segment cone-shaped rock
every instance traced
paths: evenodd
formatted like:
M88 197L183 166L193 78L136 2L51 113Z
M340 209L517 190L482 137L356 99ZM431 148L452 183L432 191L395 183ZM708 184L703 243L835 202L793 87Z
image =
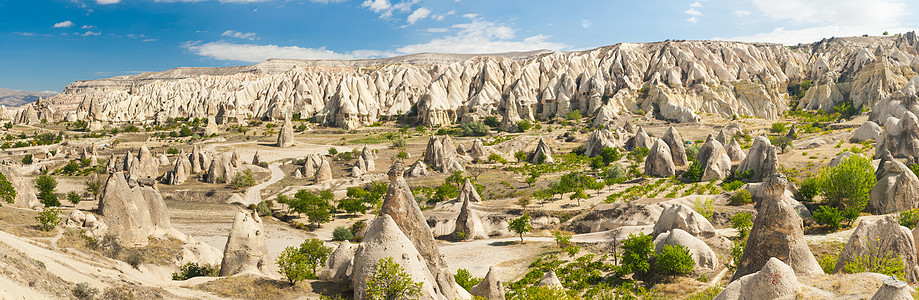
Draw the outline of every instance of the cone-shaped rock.
M349 270L352 264L358 244L353 244L347 241L343 241L339 245L330 255L327 260L324 269L321 273L320 276L322 280L334 281L338 282L347 280L349 277Z
M207 124L205 128L205 136L210 136L218 133L218 128L214 116L209 115L207 118Z
M363 169L366 173L367 172L375 171L375 155L372 150L370 150L366 145L362 150L360 157L364 160L364 165Z
M736 279L729 284L714 300L768 299L795 299L799 286L796 273L794 269L780 260L774 257L768 259L761 270Z
M771 257L777 258L788 264L797 274L821 274L822 270L810 250L804 238L803 221L784 196L788 182L782 174L774 174L763 183L763 187L766 197L761 201L740 262L733 276L732 281L736 280L745 275L759 271Z
M478 238L486 238L488 237L487 233L483 230L484 226L480 217L477 212L473 210L470 203L472 202L471 197L464 197L461 195L461 200L462 206L455 222L455 227L453 233L454 238L465 240L470 240Z
M731 161L743 161L746 156L746 152L745 154L740 144L736 140L732 138L730 143L726 147L725 149L728 155L731 159Z
M178 155L175 162L174 161L173 169L167 173L164 177L163 183L171 185L178 185L183 183L187 180L191 166L187 156L183 154Z
M706 156L704 162L702 162L703 172L701 179L703 181L709 181L713 179L723 179L730 175L731 167L731 159L720 142L714 139L710 139L702 147L698 153L702 153L704 148Z
M744 160L740 163L735 172L741 172L752 171L752 175L751 179L755 181L762 181L777 171L778 165L775 148L766 137L760 136L755 138L753 144Z
M502 282L497 279L494 270L494 266L492 266L486 275L479 284L471 288L470 292L473 296L482 297L488 300L505 300L505 291Z
M320 183L328 181L332 179L332 173L330 164L327 159L323 158L321 164L315 174L315 182Z
M684 166L688 164L685 148L684 144L683 139L677 130L672 126L670 126L662 138L665 143L669 146L671 153L673 162L675 166Z
M481 161L485 159L490 155L490 151L485 147L481 139L475 139L472 146L469 150L469 155L475 159Z
M11 183L16 193L13 204L20 207L35 209L41 208L43 206L37 198L33 183L22 175L20 166L16 165L8 165L0 163L0 171Z
M292 146L294 142L293 137L293 131L292 124L289 119L285 118L284 122L278 135L276 146L279 147L288 147Z
M654 241L656 255L662 252L665 245L677 246L676 245L687 247L691 256L697 267L702 267L714 270L718 264L718 257L710 247L706 243L692 235L680 229L674 229L671 231L663 233L657 236Z
M422 160L419 160L412 164L409 169L406 173L405 176L410 177L423 177L428 175L427 167Z
M104 187L99 203L99 209L111 232L124 244L134 246L142 246L148 244L148 237L155 232L165 232L171 229L171 225L166 205L158 191L151 187L138 185L133 187L129 185L123 173L117 172L110 176Z
M910 169L900 162L893 160L886 160L882 162L877 171L877 183L871 191L869 201L866 208L866 211L873 214L884 214L916 208L919 204L919 179Z
M626 147L628 150L632 150L640 148L646 148L650 149L655 141L651 138L647 134L642 127L638 127L637 131L633 137L626 143Z
M528 155L527 160L531 163L535 163L539 164L544 163L554 163L553 152L551 148L546 144L541 137L534 151Z
M354 299L367 299L367 282L374 272L377 265L381 259L391 258L404 269L413 282L422 283L421 295L420 299L431 300L440 299L446 295L438 294L435 285L435 278L421 253L414 247L412 242L400 228L390 215L383 214L372 221L369 226L361 244L356 249L352 265L351 280L351 285L354 290Z
M434 169L445 173L449 173L455 171L465 171L465 169L459 161L457 157L456 149L448 135L439 139L432 135L427 145L424 155L424 163Z
M877 123L870 121L866 121L855 131L853 133L850 139L850 142L857 143L872 140L878 140L882 133L882 129Z
M207 183L223 183L230 182L233 178L238 170L238 169L232 162L232 153L224 153L215 156L207 170L208 170L205 178Z
M883 279L881 286L872 297L871 300L913 300L911 289L907 282L899 280L894 276L891 276Z
M482 200L475 187L471 182L471 180L467 178L465 181L463 186L457 199L459 203L467 200L475 202L481 202Z
M301 176L308 177L306 178L314 177L316 174L314 163L311 158L306 158L304 162L302 169Z
M602 128L594 131L589 135L583 147L585 156L594 157L600 154L603 148L612 148L614 149L619 147L618 139L614 136L612 132L606 128Z
M441 255L434 238L433 233L413 196L409 187L403 178L404 164L397 159L387 173L390 183L381 208L381 215L389 215L420 253L434 277L439 289L447 299L454 299L459 297L466 291L461 291Z
M259 166L262 161L263 160L261 156L259 151L256 151L256 152L253 157L252 161L252 165Z
M262 221L256 212L246 212L240 211L236 214L224 251L224 255L219 274L221 276L229 276L241 273L249 273L264 274L268 266L272 263L269 258L265 238Z
M910 230L899 225L898 221L890 216L873 222L862 221L851 236L839 256L833 273L843 272L846 264L859 258L866 259L880 259L891 256L899 258L904 267L905 281L915 283L919 277L919 266L917 266L917 258L916 245Z
M559 279L554 271L549 271L544 273L544 276L543 276L538 284L538 286L544 286L552 288L564 288L561 283Z
M671 204L663 209L659 218L653 227L652 236L657 236L665 232L679 229L692 235L699 237L712 237L716 235L715 227L703 216L688 206L681 204Z
M725 134L725 132L722 128L722 130L720 130L716 140L721 143L724 144L727 142L727 138Z
M656 140L651 148L648 156L645 162L645 174L649 176L666 177L675 175L675 168L669 146L661 139L656 139Z

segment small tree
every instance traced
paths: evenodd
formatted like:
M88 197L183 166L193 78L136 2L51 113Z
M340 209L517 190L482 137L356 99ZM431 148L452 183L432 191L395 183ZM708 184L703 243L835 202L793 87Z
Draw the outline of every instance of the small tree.
M39 222L39 226L42 231L51 231L60 223L61 219L59 215L61 211L60 207L55 207L45 206L42 210L35 218Z
M352 232L347 228L343 226L337 226L333 231L333 240L336 241L343 241L350 240L354 237L353 236Z
M572 199L576 199L577 201L577 205L580 206L580 200L589 198L589 195L582 189L578 189L569 197Z
M40 200L40 202L46 206L60 206L60 203L55 192L56 187L57 183L56 179L48 175L40 175L35 181L35 186L39 191L38 197Z
M521 243L525 242L523 238L524 234L530 232L533 228L530 222L530 217L528 214L524 214L524 215L518 218L511 220L508 224L508 230L512 231L516 233L520 236Z
M300 252L298 248L290 246L284 249L277 258L276 262L281 272L288 280L291 285L294 285L300 281L307 279L310 271L304 255Z
M10 204L14 203L17 193L11 182L8 179L3 173L0 173L0 201L0 206L2 206L2 201Z
M255 185L251 170L246 170L243 172L237 172L232 179L230 185L235 189L240 189L248 187Z
M304 241L300 246L299 251L303 256L305 263L311 268L311 272L307 277L313 279L317 278L317 271L316 273L317 266L323 265L333 249L325 246L322 240L312 238Z
M102 190L102 181L101 181L96 177L94 176L86 180L85 184L86 186L85 191L93 195L93 199L96 200L101 192Z
M741 239L745 239L748 235L753 225L753 218L752 213L748 212L739 212L730 217L732 227L738 230L740 240Z
M331 212L334 207L330 204L334 197L334 195L329 191L321 191L318 196L305 190L300 190L295 194L292 206L296 212L306 215L310 223L317 227L321 226L321 223L329 222L331 219Z
M820 193L829 204L839 208L848 224L855 220L860 212L866 207L870 197L870 193L876 183L876 178L873 173L873 167L868 159L860 155L853 155L835 167L822 169L817 177L820 189Z
M527 205L529 205L531 201L529 196L522 196L524 197L520 197L516 203L516 204L520 205L522 210L525 210Z
M521 150L514 153L514 156L518 163L526 160L527 154L523 151Z
M70 203L75 206L81 201L81 196L75 191L71 191L67 194L67 198Z
M622 241L622 245L620 246L623 250L621 262L623 272L627 274L632 273L640 275L646 273L650 270L649 260L652 256L654 252L654 246L652 236L641 233L640 232L638 235L630 234L628 238Z
M690 273L695 265L695 263L687 248L681 245L665 245L660 253L654 262L654 270L659 274L671 276L678 275L684 275Z
M422 284L413 281L411 277L398 263L394 262L393 257L389 257L380 259L374 271L366 283L367 288L366 293L368 299L377 300L415 299L421 296L421 292Z
M566 232L557 230L558 231L553 232L553 235L558 247L563 248L569 245L571 240L572 236L571 234Z

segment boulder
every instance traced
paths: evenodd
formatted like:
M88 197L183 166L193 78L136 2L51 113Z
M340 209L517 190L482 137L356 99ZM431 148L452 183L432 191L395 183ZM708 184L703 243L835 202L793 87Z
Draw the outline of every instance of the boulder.
M401 160L396 160L387 174L390 181L380 212L381 216L388 215L411 242L423 258L435 281L430 282L439 286L438 290L448 299L468 298L468 293L456 284L453 274L449 269L441 254L434 238L433 233L413 196L409 187L403 178L404 166ZM365 234L365 243L367 238Z
M332 173L330 164L327 159L323 159L318 169L315 174L315 182L320 183L328 181L332 179Z
M778 165L775 146L771 145L770 141L765 136L759 136L754 139L753 144L746 156L738 166L735 172L752 172L751 180L759 182L767 178L777 171Z
M881 128L877 123L871 121L867 121L858 127L859 128L853 132L849 140L854 143L858 143L871 140L878 140L883 132Z
M671 204L664 208L653 228L652 236L657 236L665 232L672 231L676 229L686 232L694 236L707 238L716 236L716 232L714 227L706 218L686 205L680 204Z
M803 222L801 218L784 196L788 182L782 174L775 174L767 179L763 184L766 198L760 201L753 227L750 232L742 257L732 278L735 281L746 275L759 271L772 258L777 258L788 264L798 274L822 274L822 269L812 254L804 238Z
M685 166L689 163L686 154L685 147L683 139L677 130L672 126L670 126L663 136L662 140L669 146L672 157L672 160L675 166Z
M675 166L670 152L670 148L662 139L656 139L646 159L644 169L646 176L667 177L675 175Z
M619 117L613 110L606 106L601 106L598 110L596 116L593 121L592 126L596 128L603 127L605 128L610 126L613 122L619 118Z
M914 162L919 155L919 120L913 112L907 111L903 111L899 119L890 116L884 123L883 131L876 144L877 154L879 156L882 150L887 150L896 158L905 158Z
M79 210L73 210L67 219L64 223L65 226L72 227L82 227L84 223L86 218L86 214Z
M85 216L85 220L82 226L83 230L83 235L93 238L98 239L102 239L108 232L108 226L102 221L97 219L93 214L87 213Z
M353 299L367 299L367 281L372 275L380 260L390 258L402 267L411 280L421 284L421 299L428 300L440 299L445 296L437 291L435 277L429 269L425 259L412 242L400 228L389 214L382 214L371 222L362 241L355 251L351 269L351 285L354 290Z
M739 278L735 278L714 300L734 300L777 299L795 299L799 290L796 273L794 269L777 258L772 257L767 260L759 271L745 275Z
M304 175L302 173L300 168L297 168L291 175L292 177L296 179L300 179L304 178Z
M660 255L665 245L669 245L673 246L677 245L682 246L687 248L696 266L715 270L718 264L718 257L710 247L706 243L683 230L676 228L670 231L662 233L654 239L655 249L655 253Z
M413 164L411 165L409 169L406 173L405 176L410 177L423 177L428 175L427 167L422 160L418 160Z
M593 131L588 137L583 147L584 155L590 157L594 157L600 154L603 148L610 148L615 149L619 147L618 139L614 135L609 129L604 127L604 128Z
M156 233L168 233L172 229L166 205L160 193L152 187L140 185L130 186L123 173L117 172L108 177L99 202L99 209L109 229L123 244L131 246L145 246L148 242L148 237Z
M485 147L481 139L475 139L469 151L469 155L473 158L478 161L484 161L491 153L488 148Z
M279 147L288 147L293 146L294 142L293 135L293 129L292 124L290 120L285 118L282 126L278 135L276 146Z
M642 127L638 127L637 131L631 139L627 141L625 146L627 150L632 150L640 148L646 148L650 149L650 148L655 141L646 133Z
M158 161L160 165L169 165L171 164L166 154L164 153L162 153L158 156L157 161Z
M882 161L877 171L877 181L870 193L870 198L865 210L870 213L875 214L886 214L910 209L919 207L919 178L906 166L900 162L892 159Z
M537 285L540 286L544 286L552 288L564 288L560 281L555 272L550 270L550 271L544 273L544 275L541 279Z
M870 300L913 300L913 294L914 292L908 283L897 279L896 276L890 276L882 280L882 285L871 298Z
M362 176L363 175L363 171L356 165L352 167L351 172L351 176L355 178L358 178Z
M220 266L219 276L230 276L242 273L253 274L265 274L269 265L273 263L270 260L266 244L262 221L256 212L250 212L238 211L233 222L224 251L224 255Z
M308 157L306 160L305 158L302 168L301 176L306 177L315 177L316 174L315 165L312 159Z
M494 266L492 266L486 275L479 284L471 288L470 293L474 296L483 298L489 300L505 300L505 291L502 282L497 279L497 276L494 271Z
M349 270L351 267L358 244L353 244L347 241L343 241L339 245L330 255L326 261L323 269L320 273L320 280L339 282L348 280L350 275Z
M893 216L888 216L873 222L863 220L854 231L839 256L834 269L834 273L844 272L844 266L848 263L854 261L858 258L866 258L879 259L891 256L900 258L905 272L905 282L916 283L919 278L919 266L917 266L917 255L915 242L910 230L899 225L898 221Z
M856 155L852 152L850 151L846 151L831 160L827 165L827 167L832 168L837 166L846 160L853 155Z
M533 152L528 155L527 160L528 162L536 164L549 163L549 164L554 163L553 152L551 148L546 144L542 138L540 138L536 148Z

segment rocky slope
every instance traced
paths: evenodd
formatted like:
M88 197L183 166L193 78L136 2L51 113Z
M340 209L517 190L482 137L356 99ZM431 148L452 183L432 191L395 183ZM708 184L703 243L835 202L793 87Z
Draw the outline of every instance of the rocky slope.
M417 123L434 126L471 121L490 115L501 115L509 120L558 118L576 110L590 117L602 109L605 119L626 112L647 112L660 119L678 122L698 122L702 113L730 118L735 115L774 119L789 107L788 87L810 79L814 86L807 90L800 105L813 109L832 110L834 105L847 100L856 108L872 106L906 84L919 68L919 40L913 32L897 36L833 38L794 47L771 44L713 41L669 41L639 44L625 43L578 52L534 52L472 56L466 55L422 54L382 59L350 61L314 61L275 59L250 66L218 68L186 68L99 80L74 82L61 94L32 109L23 122L35 121L31 114L53 119L88 119L121 122L152 122L174 117L216 117L217 124L253 117L281 119L295 115L320 123L350 129L365 126L385 116L408 114L417 117Z

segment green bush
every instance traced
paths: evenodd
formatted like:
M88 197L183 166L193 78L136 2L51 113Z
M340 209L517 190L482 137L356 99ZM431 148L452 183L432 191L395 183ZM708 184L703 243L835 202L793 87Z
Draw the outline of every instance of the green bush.
M68 191L67 197L68 201L74 205L74 206L78 204L81 200L81 196L75 191L70 191L69 193Z
M815 177L808 177L801 183L801 187L798 190L798 194L801 201L805 202L809 202L813 201L814 197L819 194L819 180Z
M258 214L260 216L267 216L272 215L271 203L270 199L265 201L261 201L257 206L256 204L255 210Z
M78 299L83 300L89 300L94 299L99 292L99 289L92 287L89 283L85 282L80 283L76 284L72 291L73 296Z
M731 196L730 201L729 201L731 205L733 205L737 206L752 203L752 196L750 192L742 189L736 192Z
M518 162L522 162L526 160L527 154L523 151L522 150L514 153L514 157L517 161Z
M905 279L905 268L901 258L898 254L890 253L882 254L878 252L876 248L872 248L869 240L869 254L865 255L856 255L854 259L845 263L842 269L847 273L853 274L867 272L878 273Z
M492 163L500 163L505 164L509 162L505 159L499 154L495 153L491 153L487 158L488 161Z
M248 187L255 185L254 179L252 177L252 172L249 170L244 170L246 171L236 173L231 181L230 185L235 189L240 189Z
M60 206L60 203L56 194L55 195L55 190L57 186L57 182L56 179L48 175L40 175L35 181L35 186L38 191L39 189L38 199L39 197L40 202L46 206Z
M748 212L740 212L731 216L731 226L738 231L740 239L746 239L753 225L753 217L752 213Z
M467 269L460 268L454 276L455 282L464 288L464 289L469 290L476 285L477 285L484 279L482 278L474 277Z
M623 250L621 262L621 269L626 274L630 273L639 274L647 273L650 269L649 259L651 258L654 253L654 248L652 236L639 233L638 235L630 234L628 238L622 241L621 247Z
M533 228L530 222L530 217L528 214L524 214L524 215L518 218L511 220L508 224L508 230L518 234L522 243L523 241L523 235L533 230Z
M466 136L484 136L488 134L489 130L488 126L482 122L478 121L470 122L465 123L460 126L460 131L461 135Z
M701 163L693 159L688 169L681 176L682 182L700 182L703 172Z
M285 248L278 257L276 261L282 275L284 275L292 285L309 277L309 270L307 265L305 262L305 256L299 252L298 248L291 246Z
M10 204L14 203L17 193L11 182L9 180L3 173L0 173L0 201L0 206L2 206L2 203L5 202Z
M910 229L916 228L917 224L919 224L919 208L916 208L900 212L898 218L899 224Z
M835 167L822 169L818 175L818 182L820 193L828 204L838 208L842 213L843 218L850 224L866 206L870 197L870 192L876 183L876 179L873 173L874 168L868 159L860 155L853 155Z
M574 111L567 113L566 118L568 120L579 120L583 118L582 114L581 114L580 110L574 110Z
M836 230L840 228L843 217L842 213L835 207L828 205L822 205L817 211L812 214L812 218L819 224L828 225L834 230Z
M195 262L190 262L180 267L179 272L173 273L172 276L172 280L186 280L195 277L201 277L205 276L210 277L214 277L218 276L219 268L215 266L207 265L200 265Z
M35 217L39 224L39 228L43 231L51 231L60 223L61 219L60 214L61 210L59 207L55 207L45 206L39 214Z
M669 276L675 276L684 275L690 273L695 265L691 255L686 247L679 245L665 245L660 253L655 260L653 269L659 274Z
M414 282L411 277L399 264L394 261L392 257L387 257L379 260L376 267L368 280L367 278L366 287L367 299L374 300L413 299L417 299L422 295L421 291L422 283Z
M787 130L786 125L785 123L777 122L771 125L770 131L774 133L783 134Z
M350 230L347 228L343 226L339 226L334 229L333 234L333 240L336 241L343 241L350 240L354 237L353 236Z
M532 128L532 123L528 120L521 120L516 123L518 132L524 132Z
M725 191L734 191L740 188L744 185L744 182L738 180L734 180L729 182L725 181L722 186Z
M837 256L830 254L824 254L816 258L823 271L827 274L832 274L834 270L837 263Z
M31 165L33 162L33 155L31 154L27 154L21 159L21 163L24 165Z
M694 202L694 210L698 212L707 219L711 220L714 214L714 209L713 200L709 199L697 198Z
M499 127L499 122L495 116L488 116L483 119L483 123L486 125L494 128Z

